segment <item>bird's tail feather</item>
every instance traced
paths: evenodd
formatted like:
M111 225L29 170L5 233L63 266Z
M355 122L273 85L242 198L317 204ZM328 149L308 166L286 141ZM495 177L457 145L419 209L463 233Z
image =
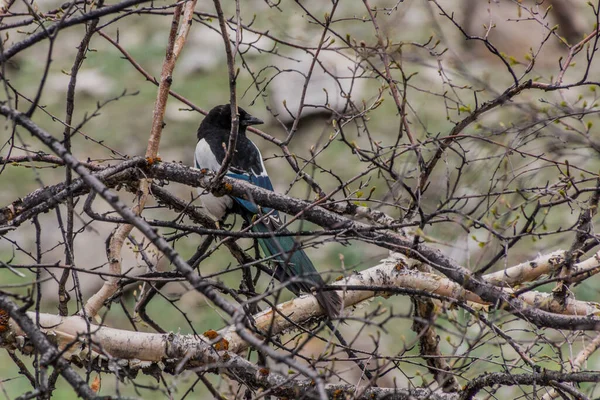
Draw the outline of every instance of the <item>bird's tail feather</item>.
M336 291L327 291L317 290L315 296L318 302L330 318L335 318L339 316L341 312L342 306L342 300Z
M302 291L303 292L311 293L311 289L317 287L316 298L321 306L330 318L339 316L341 309L342 302L340 296L334 291L323 291L318 289L326 284L306 254L294 240L292 236L270 236L272 237L259 238L258 242L266 256L273 257L278 264L275 271L276 278L282 282L286 282L292 277L298 277L302 279L287 286L295 295ZM263 222L257 222L252 227L252 231L257 232L273 232ZM279 232L288 232L284 229L280 229Z

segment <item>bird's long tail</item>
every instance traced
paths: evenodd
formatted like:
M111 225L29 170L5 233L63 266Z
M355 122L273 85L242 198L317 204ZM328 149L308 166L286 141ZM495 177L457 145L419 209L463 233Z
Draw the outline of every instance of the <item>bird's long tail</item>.
M294 240L292 236L272 236L264 238L259 238L258 241L263 251L267 257L272 257L278 264L275 272L276 278L282 282L287 282L292 277L298 277L302 279L287 286L290 290L296 294L300 292L312 293L312 288L316 288L315 296L321 306L330 318L334 318L340 315L342 302L340 296L334 291L323 291L318 289L326 284L306 254ZM263 222L257 222L252 227L252 232L273 232ZM289 232L283 228L278 230L278 232Z

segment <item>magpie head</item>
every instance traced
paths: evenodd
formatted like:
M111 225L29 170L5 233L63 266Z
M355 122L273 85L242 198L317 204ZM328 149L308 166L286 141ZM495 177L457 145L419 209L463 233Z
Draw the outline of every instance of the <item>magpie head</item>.
M203 124L208 124L229 130L231 129L231 108L229 104L224 105L220 105L213 108L207 115L203 121ZM246 127L252 125L263 124L262 120L251 115L242 108L238 106L239 122L239 132L244 133Z

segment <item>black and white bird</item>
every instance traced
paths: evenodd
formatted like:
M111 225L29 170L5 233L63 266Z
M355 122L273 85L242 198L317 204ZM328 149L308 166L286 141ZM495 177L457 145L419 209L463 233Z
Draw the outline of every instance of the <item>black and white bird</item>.
M201 199L206 210L218 221L224 220L229 212L238 213L250 225L253 232L272 233L272 236L264 237L257 239L265 256L277 262L275 272L276 278L282 282L287 282L293 277L300 278L286 286L297 295L301 292L311 293L314 288L317 300L330 318L338 316L341 308L341 299L335 291L323 291L319 290L325 283L306 254L295 241L291 235L284 236L276 235L278 233L289 233L282 225L278 212L269 208L261 207L249 200L228 196L217 197L211 194L201 191ZM225 156L231 129L231 105L221 105L213 108L203 120L197 132L198 141L195 151L195 168L218 171ZM272 191L273 187L266 170L259 149L246 135L246 128L251 125L262 124L262 120L252 116L242 109L238 107L239 125L236 148L226 175L233 178L243 180Z

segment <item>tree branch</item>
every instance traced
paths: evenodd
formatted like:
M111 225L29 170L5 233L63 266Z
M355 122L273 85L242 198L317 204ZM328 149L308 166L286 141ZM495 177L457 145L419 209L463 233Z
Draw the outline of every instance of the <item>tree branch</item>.
M6 62L16 54L49 37L59 30L76 25L114 13L121 11L129 7L149 1L150 0L125 0L121 2L110 6L106 6L89 12L82 15L59 22L49 26L29 36L25 39L13 45L0 54L0 63Z
M67 361L59 355L59 351L35 325L31 318L23 313L16 304L9 299L6 295L0 293L0 308L8 312L14 325L12 329L17 329L28 337L31 342L39 353L42 368L53 365L73 388L78 395L85 399L95 399L96 395L87 384L72 368ZM5 335L4 329L0 329L0 334Z

